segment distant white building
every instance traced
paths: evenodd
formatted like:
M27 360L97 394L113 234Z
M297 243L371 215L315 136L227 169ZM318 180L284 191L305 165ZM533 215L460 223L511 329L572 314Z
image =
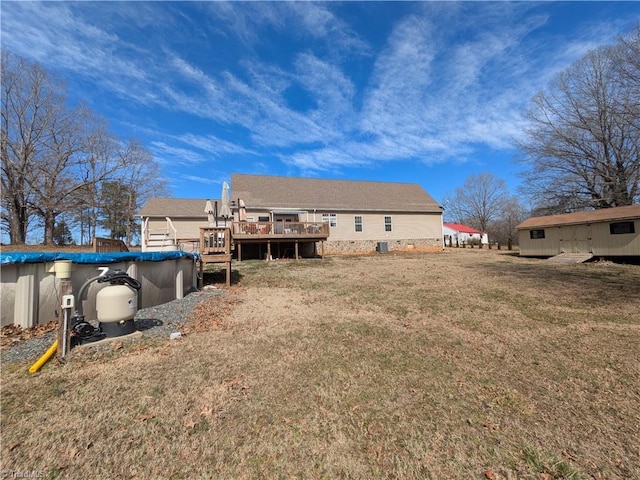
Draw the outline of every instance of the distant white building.
M444 245L448 247L450 239L452 246L481 242L484 246L489 243L488 234L462 224L456 223L451 223L443 222L443 233Z

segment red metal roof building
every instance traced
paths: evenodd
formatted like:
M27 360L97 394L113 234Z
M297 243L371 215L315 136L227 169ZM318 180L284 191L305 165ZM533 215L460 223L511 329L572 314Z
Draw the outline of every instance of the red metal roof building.
M482 242L482 244L488 244L488 235L473 228L462 224L443 222L443 233L445 245L467 244L474 242Z

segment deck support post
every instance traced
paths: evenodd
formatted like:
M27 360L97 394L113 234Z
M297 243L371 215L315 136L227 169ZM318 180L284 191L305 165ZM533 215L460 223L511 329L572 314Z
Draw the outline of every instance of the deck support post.
M295 252L295 259L298 260L299 260L299 242L296 238L295 244L295 248L294 246Z
M267 242L267 261L270 261L271 259L271 242L269 239Z

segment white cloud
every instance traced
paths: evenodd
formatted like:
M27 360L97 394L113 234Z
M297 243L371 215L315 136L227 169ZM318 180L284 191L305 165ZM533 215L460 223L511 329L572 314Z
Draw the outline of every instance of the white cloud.
M233 143L216 137L212 135L200 136L188 133L173 138L182 143L205 152L215 157L219 157L225 154L246 154L257 155L257 152L256 152Z
M570 37L535 37L549 19L545 4L493 2L485 3L430 2L402 4L404 15L395 19L386 38L367 38L368 31L348 16L340 17L345 5L303 2L247 2L123 3L3 2L2 7L2 46L73 78L97 86L85 95L102 95L115 103L145 110L140 117L129 117L121 121L156 126L148 131L149 147L161 162L172 167L202 165L211 160L234 155L271 156L307 173L411 159L425 163L471 158L478 144L497 150L507 149L526 125L521 115L531 96L555 74L590 49L614 38L621 25L606 25L594 21ZM175 131L159 132L162 116L204 120L211 133L197 134L176 122ZM295 97L305 98L304 107L291 100ZM391 8L378 3L370 7ZM374 53L374 44L383 47Z
M219 177L214 178L209 176L183 174L180 175L180 179L186 182L190 182L195 183L207 185L222 185L223 180L219 180Z
M207 161L208 160L206 156L191 149L184 148L180 147L160 141L152 141L149 146L156 160L161 164L167 166L194 167Z
M30 58L59 70L65 70L96 79L113 76L121 77L119 81L143 80L146 76L146 72L130 59L120 55L119 49L126 46L119 37L85 21L76 15L73 8L62 2L41 3L35 2L10 2L10 8L3 7L3 23L2 34L3 46L22 56Z

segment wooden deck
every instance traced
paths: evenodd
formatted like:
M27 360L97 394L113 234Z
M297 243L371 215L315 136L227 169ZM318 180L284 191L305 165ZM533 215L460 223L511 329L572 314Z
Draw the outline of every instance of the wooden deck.
M329 224L321 222L233 222L232 226L233 236L233 241L237 254L238 261L242 261L242 244L266 244L266 250L267 259L272 258L271 249L272 245L286 243L294 245L294 259L299 259L299 247L301 243L310 243L321 242L321 247L324 251L324 242L329 236ZM321 256L325 255L323 250Z
M200 227L200 236L197 247L200 255L200 277L202 282L204 264L211 263L224 263L226 267L226 284L230 286L232 249L235 248L238 261L242 261L242 244L266 244L266 259L272 258L272 245L277 245L279 251L280 244L293 245L293 254L295 259L299 259L299 246L303 243L321 242L321 256L324 256L324 242L329 236L329 224L321 222L232 222L229 227Z

